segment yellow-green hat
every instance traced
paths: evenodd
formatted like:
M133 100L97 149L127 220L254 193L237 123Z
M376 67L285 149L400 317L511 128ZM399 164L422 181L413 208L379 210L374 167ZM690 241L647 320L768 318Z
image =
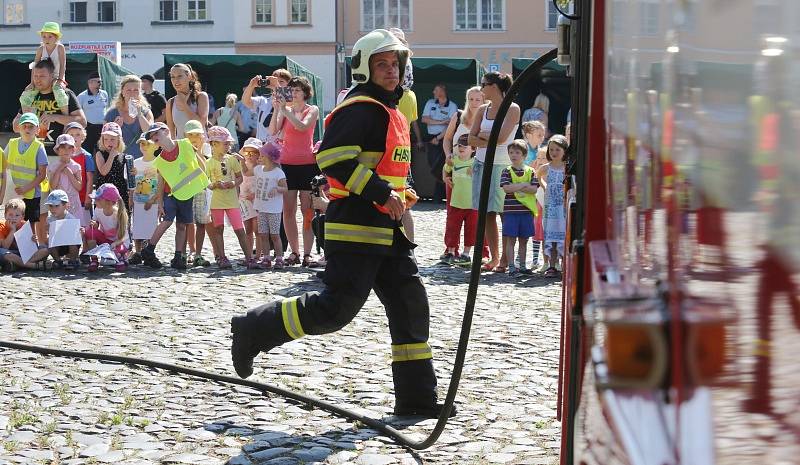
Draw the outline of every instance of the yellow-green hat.
M38 31L40 35L43 33L51 33L56 35L60 39L62 35L60 28L60 25L56 22L46 22L40 31Z
M188 120L184 126L184 133L187 134L196 133L205 134L205 131L200 121L194 120Z

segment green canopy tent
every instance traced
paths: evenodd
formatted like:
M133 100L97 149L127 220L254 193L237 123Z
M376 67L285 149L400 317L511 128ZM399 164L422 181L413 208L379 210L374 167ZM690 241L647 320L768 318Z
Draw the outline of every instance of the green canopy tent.
M566 69L554 60L545 65L538 76L521 89L515 101L520 107L523 112L532 106L537 95L541 92L549 98L550 104L548 116L548 125L551 133L563 134L566 123L566 117L571 105L571 78L566 75ZM512 58L512 76L515 80L534 60L519 58ZM521 130L517 133L521 138Z
M417 97L419 118L428 99L432 98L433 87L438 83L444 83L447 87L448 96L459 108L463 108L467 89L477 85L485 72L484 67L475 59L461 58L420 57L413 55L412 60L414 79L414 84L412 88ZM415 189L421 198L430 198L434 192L434 179L427 158L423 152L418 157L416 146L412 143L412 172L415 183ZM350 85L350 57L346 58L348 85ZM420 123L420 128L424 135L426 129L424 124Z
M101 56L91 53L67 53L66 73L65 77L69 84L69 88L77 94L85 90L89 73L97 71L103 81L103 87L112 98L116 95L119 83L123 76L135 73ZM3 131L10 131L12 121L19 110L19 96L30 81L31 72L28 66L34 59L34 54L26 53L7 53L0 55L0 67L4 73L4 91L0 96L0 126Z
M258 74L265 76L280 68L286 69L294 76L305 76L311 84L314 94L308 103L322 108L323 95L321 79L299 64L285 56L261 55L205 55L183 54L164 54L164 68L165 75L174 64L181 63L189 64L197 73L205 91L213 96L217 107L223 106L225 97L229 93L235 93L240 99L242 90L249 82L252 77ZM165 91L167 99L174 96L175 92L169 79L165 79ZM315 138L321 138L323 122L320 117L315 132ZM262 92L263 88L257 91Z

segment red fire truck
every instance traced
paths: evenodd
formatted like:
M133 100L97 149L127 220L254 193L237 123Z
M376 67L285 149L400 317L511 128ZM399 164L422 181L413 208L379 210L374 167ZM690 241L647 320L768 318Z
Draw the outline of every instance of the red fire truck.
M568 20L561 18L559 59L570 68L573 84L567 241L564 280L558 417L563 422L561 464L800 464L800 363L793 358L800 353L800 61L798 54L800 3L794 0L573 0Z

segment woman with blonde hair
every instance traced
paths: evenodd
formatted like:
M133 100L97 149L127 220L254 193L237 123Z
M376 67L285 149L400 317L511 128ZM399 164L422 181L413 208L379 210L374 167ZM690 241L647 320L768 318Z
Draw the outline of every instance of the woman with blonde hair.
M238 99L236 93L230 93L226 95L224 106L217 109L212 116L211 119L212 124L227 128L231 134L236 134L237 128L244 128L240 113L236 109L236 105ZM239 147L238 140L232 143L232 150L237 151Z
M169 75L170 81L177 94L168 100L166 108L166 122L175 140L184 138L184 128L187 121L194 120L199 121L204 129L208 127L209 102L208 94L202 91L198 76L189 64L177 63L170 68Z
M141 134L148 130L154 119L148 103L142 92L141 79L134 75L126 75L121 80L118 93L112 103L112 108L105 114L105 122L115 122L122 130L122 141L128 149L128 153L135 158L140 158L142 154L140 148L136 142Z
M542 93L539 93L534 100L533 106L524 112L521 119L521 124L530 121L539 121L546 127L546 137L549 132L548 123L549 106L550 102L548 97Z

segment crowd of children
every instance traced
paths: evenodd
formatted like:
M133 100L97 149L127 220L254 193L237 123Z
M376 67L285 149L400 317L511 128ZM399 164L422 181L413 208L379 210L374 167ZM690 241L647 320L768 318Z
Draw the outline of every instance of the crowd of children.
M522 124L523 139L513 140L507 147L512 164L502 170L499 185L505 193L502 216L502 230L504 252L509 259L508 267L494 267L495 272L529 275L541 271L545 277L559 277L563 262L566 221L564 198L565 157L568 146L567 137L558 134L551 136L545 145L546 129L540 121L530 121ZM447 217L444 240L446 249L441 258L444 264L469 265L475 240L477 219L477 211L472 208L474 204L472 186L474 148L469 146L467 133L457 139L457 152L446 160L444 171L445 183L452 189L448 202ZM528 267L528 240L532 243L532 261ZM462 229L464 248L459 252L458 246ZM518 242L518 252L514 254Z
M247 139L239 153L231 153L233 138L227 127L212 126L205 132L196 120L189 120L184 127L187 139L174 140L165 123L155 123L136 141L143 155L128 166L119 127L115 122L105 124L94 157L80 147L86 131L79 123L69 123L53 147L59 158L49 164L41 142L36 137L40 120L34 113L24 113L19 119L19 137L10 139L5 152L0 149L0 203L6 190L6 179L10 179L19 198L9 199L4 208L5 221L0 224L0 264L3 270L60 268L76 271L84 261L88 271L95 271L103 264L112 264L117 271L125 271L130 263L159 268L161 264L154 252L160 238L173 222L177 223L175 254L170 266L179 269L211 265L202 259L203 240L196 241L197 253L192 261L185 255L187 227L193 224L201 237L208 235L219 269L233 268L225 252L224 227L226 223L232 227L244 256L246 269L280 269L285 266L280 230L283 207L282 195L287 188L285 175L280 167L281 146L276 143L263 144L256 138ZM47 227L59 220L79 220L80 244L50 246ZM35 244L36 252L24 262L15 235L29 221L34 234L28 236Z

